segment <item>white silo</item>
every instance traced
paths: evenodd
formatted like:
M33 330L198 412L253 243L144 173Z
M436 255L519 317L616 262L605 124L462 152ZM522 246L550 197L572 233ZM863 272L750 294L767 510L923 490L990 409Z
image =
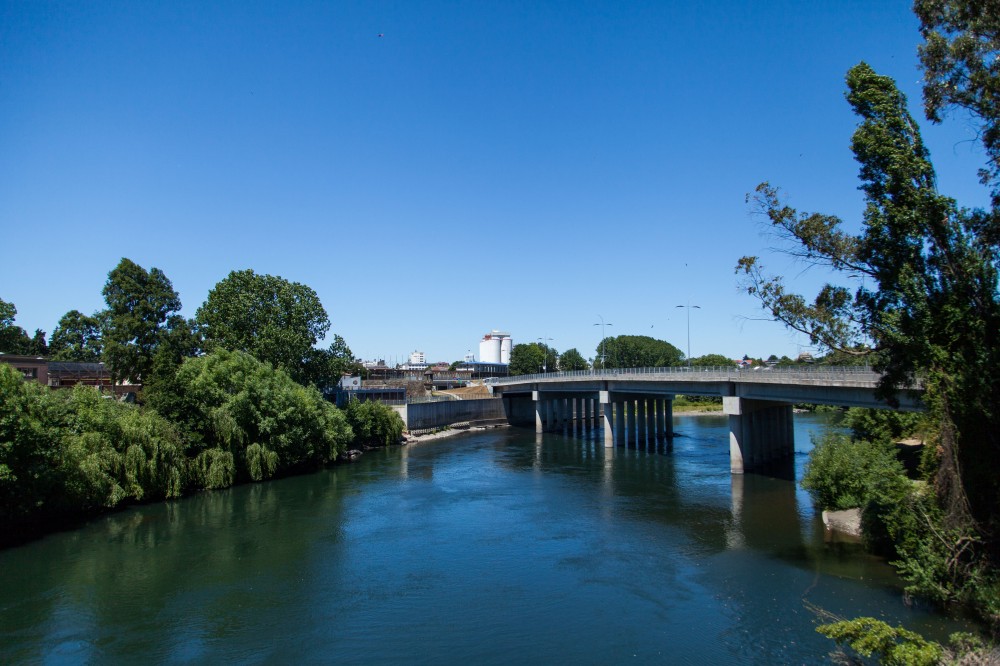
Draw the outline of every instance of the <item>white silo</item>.
M501 339L490 334L486 334L480 343L480 361L484 363L499 363L501 354Z
M504 334L504 336L501 340L501 345L499 358L499 362L503 364L509 364L512 348L512 339L508 334Z

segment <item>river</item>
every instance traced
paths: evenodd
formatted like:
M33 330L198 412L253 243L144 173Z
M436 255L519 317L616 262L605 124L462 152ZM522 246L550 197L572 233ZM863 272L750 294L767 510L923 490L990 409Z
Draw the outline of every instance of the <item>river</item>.
M576 438L510 428L484 431L367 453L358 462L314 474L196 495L179 501L132 508L0 554L0 663L285 663L550 664L554 663L803 664L823 661L834 644L816 633L817 609L843 616L872 615L943 639L957 623L904 602L900 583L889 567L852 544L828 543L808 495L792 482L756 475L730 476L725 417L676 416L674 451L605 450L600 437ZM796 465L800 472L811 446L809 435L827 425L829 414L796 415Z

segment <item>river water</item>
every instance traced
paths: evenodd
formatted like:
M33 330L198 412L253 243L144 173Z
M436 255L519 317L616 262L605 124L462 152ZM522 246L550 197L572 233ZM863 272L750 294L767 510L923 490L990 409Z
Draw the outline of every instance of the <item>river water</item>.
M794 482L755 475L730 476L725 417L677 416L673 451L604 450L600 435L578 438L513 429L488 430L365 454L359 462L315 474L197 495L180 501L133 508L17 548L0 551L0 663L303 663L540 664L567 663L787 664L823 662L833 644L815 632L817 609L843 616L872 615L940 638L958 628L954 622L904 603L900 584L888 566L851 544L828 543L809 498ZM800 475L812 432L825 427L828 415L796 415L796 464Z

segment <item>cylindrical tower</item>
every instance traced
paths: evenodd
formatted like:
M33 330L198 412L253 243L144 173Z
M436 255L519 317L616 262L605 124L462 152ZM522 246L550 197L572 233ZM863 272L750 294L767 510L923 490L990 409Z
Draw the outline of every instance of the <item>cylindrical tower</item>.
M501 344L499 358L499 362L502 364L509 364L512 348L512 340L509 335L503 337L501 340Z

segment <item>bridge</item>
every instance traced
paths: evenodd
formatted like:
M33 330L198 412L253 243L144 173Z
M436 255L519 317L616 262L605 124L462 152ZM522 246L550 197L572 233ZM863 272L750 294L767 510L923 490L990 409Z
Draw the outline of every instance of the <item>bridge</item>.
M663 368L607 369L525 375L487 380L495 397L501 397L510 424L533 426L538 433L569 428L585 430L603 428L604 447L625 446L643 447L654 442L665 442L669 449L672 436L672 405L675 395L711 396L723 398L723 413L729 417L731 473L738 474L766 468L788 459L794 454L792 406L798 403L921 411L920 388L897 393L898 407L892 407L875 395L881 375L868 368L856 367L758 368L753 370L729 368L669 367Z

